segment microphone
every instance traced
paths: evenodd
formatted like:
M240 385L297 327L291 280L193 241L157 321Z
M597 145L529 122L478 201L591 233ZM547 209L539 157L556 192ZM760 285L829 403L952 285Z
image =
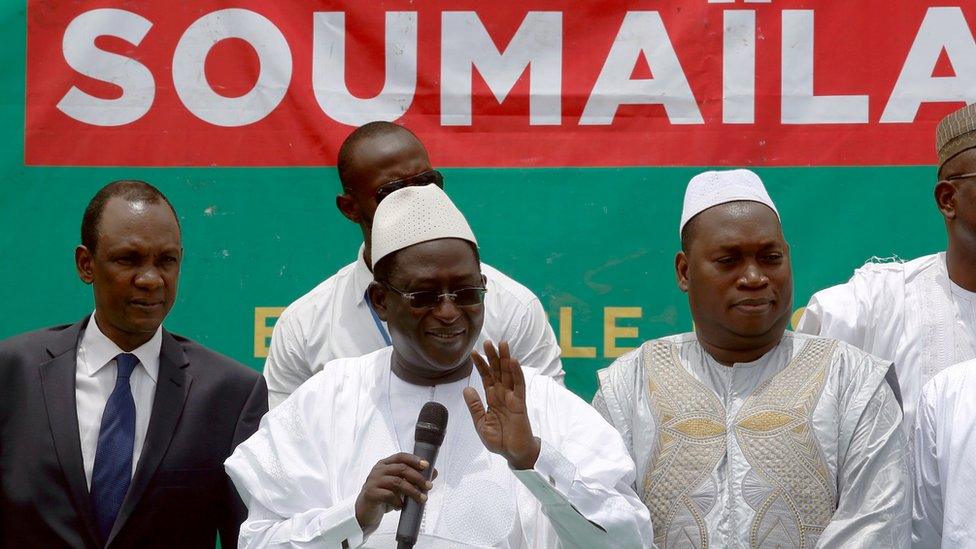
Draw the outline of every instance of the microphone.
M429 463L429 467L422 473L426 480L430 481L437 455L444 438L448 419L448 410L440 403L432 401L425 404L419 414L415 431L415 444L413 454ZM413 498L405 498L405 503L400 515L396 537L398 544L398 549L408 549L413 547L417 539L425 504L416 502Z

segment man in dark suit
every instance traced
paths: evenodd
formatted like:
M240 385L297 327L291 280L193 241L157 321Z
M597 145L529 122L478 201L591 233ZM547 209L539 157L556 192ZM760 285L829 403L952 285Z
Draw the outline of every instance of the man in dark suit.
M246 512L221 465L236 446L254 432L267 408L267 388L259 373L186 339L167 332L160 326L175 301L182 250L180 227L173 207L157 189L140 181L119 181L106 186L90 201L82 223L82 243L74 252L79 277L94 288L95 313L75 323L20 335L0 342L0 544L4 547L86 548L161 547L214 547L218 532L223 547L236 547L239 528Z

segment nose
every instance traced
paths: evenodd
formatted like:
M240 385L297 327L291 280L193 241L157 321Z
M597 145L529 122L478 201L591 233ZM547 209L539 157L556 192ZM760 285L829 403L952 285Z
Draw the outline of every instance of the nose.
M135 277L134 282L137 287L148 289L155 289L161 287L164 283L163 279L158 268L153 265L149 265L138 273Z
M748 262L739 279L739 283L740 287L751 288L756 288L756 289L764 287L769 283L769 279L765 272L761 269L759 265L754 262Z
M437 303L431 311L434 317L446 324L450 324L457 320L461 314L461 310L454 302L452 298L445 295L441 295Z

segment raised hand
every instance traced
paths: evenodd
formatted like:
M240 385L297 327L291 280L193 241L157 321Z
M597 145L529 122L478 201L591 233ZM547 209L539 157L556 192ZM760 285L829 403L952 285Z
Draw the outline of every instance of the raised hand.
M426 501L427 493L433 484L425 478L424 472L430 466L427 461L408 453L397 453L378 462L370 472L357 498L355 505L356 518L364 533L368 535L379 525L383 515L393 509L400 510L404 506L405 497L410 497L420 503ZM432 479L437 476L434 469Z
M509 347L506 341L499 342L498 352L490 341L485 341L484 348L487 361L473 351L472 358L482 379L488 407L483 404L477 391L469 387L464 390L463 394L478 433L488 451L504 456L513 469L530 469L534 467L541 448L541 441L533 436L525 401L525 381L519 362L510 356Z

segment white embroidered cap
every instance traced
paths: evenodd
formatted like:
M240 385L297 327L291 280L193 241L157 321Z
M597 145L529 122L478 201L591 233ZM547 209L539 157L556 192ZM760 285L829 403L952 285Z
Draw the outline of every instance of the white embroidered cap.
M690 180L686 190L679 230L679 236L685 226L694 216L711 207L735 201L752 201L766 205L779 217L778 211L760 179L754 172L744 169L721 171L709 171L696 175Z
M466 219L441 188L432 184L421 186L410 186L394 191L381 201L375 212L371 233L371 254L372 264L376 265L383 257L412 245L442 238L456 238L465 240L477 245L475 237Z

